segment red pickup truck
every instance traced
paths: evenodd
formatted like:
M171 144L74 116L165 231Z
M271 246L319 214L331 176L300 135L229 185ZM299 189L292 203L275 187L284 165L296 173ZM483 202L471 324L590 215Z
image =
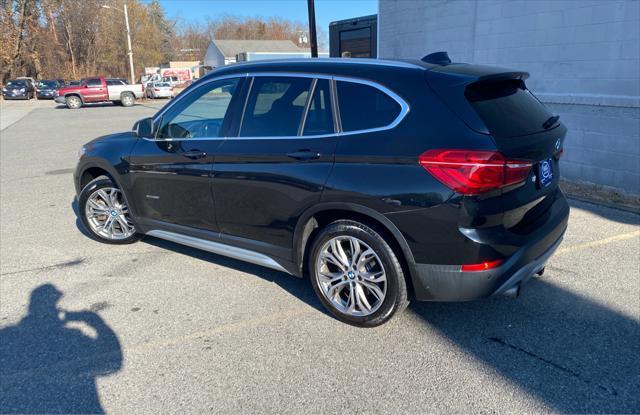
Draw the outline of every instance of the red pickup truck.
M102 76L84 78L79 86L67 86L59 89L55 102L64 104L71 109L76 109L81 107L87 103L112 102L126 107L134 105L136 98L143 98L143 86L140 84L131 85L119 79L108 79Z

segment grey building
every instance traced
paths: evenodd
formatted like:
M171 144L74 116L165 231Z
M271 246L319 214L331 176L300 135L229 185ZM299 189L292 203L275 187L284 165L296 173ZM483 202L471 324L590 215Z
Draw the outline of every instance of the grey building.
M453 61L478 63L527 70L531 75L527 83L536 94L569 128L562 165L562 175L571 180L590 182L614 187L635 195L640 194L640 0L529 0L379 0L378 56L382 58L419 58L431 52L447 50Z
M204 59L204 65L214 68L237 62L238 54L247 53L262 53L285 54L296 53L298 54L309 53L309 49L300 48L289 40L213 40L210 44L206 52Z

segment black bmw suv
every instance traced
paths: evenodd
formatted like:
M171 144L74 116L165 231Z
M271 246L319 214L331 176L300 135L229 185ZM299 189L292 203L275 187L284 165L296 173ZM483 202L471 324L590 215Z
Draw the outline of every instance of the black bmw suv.
M269 267L299 277L308 276L321 302L340 320L363 327L381 324L408 305L408 300L461 301L517 292L522 283L541 270L559 245L567 225L569 207L558 185L559 165L566 129L525 87L526 72L451 62L440 54L413 61L338 59L288 60L239 64L217 70L192 85L152 117L138 121L131 131L98 138L82 147L75 177L81 220L95 238L106 243L129 243L148 235Z

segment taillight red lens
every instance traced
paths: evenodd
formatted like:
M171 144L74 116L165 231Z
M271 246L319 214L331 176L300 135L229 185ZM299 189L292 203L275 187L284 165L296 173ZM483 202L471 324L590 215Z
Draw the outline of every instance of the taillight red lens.
M467 264L461 266L461 272L473 272L482 271L490 269L495 268L501 265L503 261L501 260L494 261L489 261L477 264Z
M516 160L508 159L499 152L495 151L444 149L427 150L418 157L420 165L442 183L456 192L466 195L477 195L492 190L524 181L528 175L533 163L527 160Z

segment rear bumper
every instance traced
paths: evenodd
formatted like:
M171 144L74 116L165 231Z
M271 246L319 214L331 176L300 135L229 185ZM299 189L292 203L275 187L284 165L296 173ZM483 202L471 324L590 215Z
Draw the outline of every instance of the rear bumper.
M546 220L535 232L525 237L518 235L511 238L507 230L487 229L480 231L465 230L467 236L475 242L496 246L519 245L518 249L503 262L499 267L484 271L472 272L460 272L460 265L443 265L415 264L412 281L417 299L429 301L459 301L474 300L504 293L523 283L543 268L560 244L566 230L569 213L569 206L564 196L560 195L551 207Z

